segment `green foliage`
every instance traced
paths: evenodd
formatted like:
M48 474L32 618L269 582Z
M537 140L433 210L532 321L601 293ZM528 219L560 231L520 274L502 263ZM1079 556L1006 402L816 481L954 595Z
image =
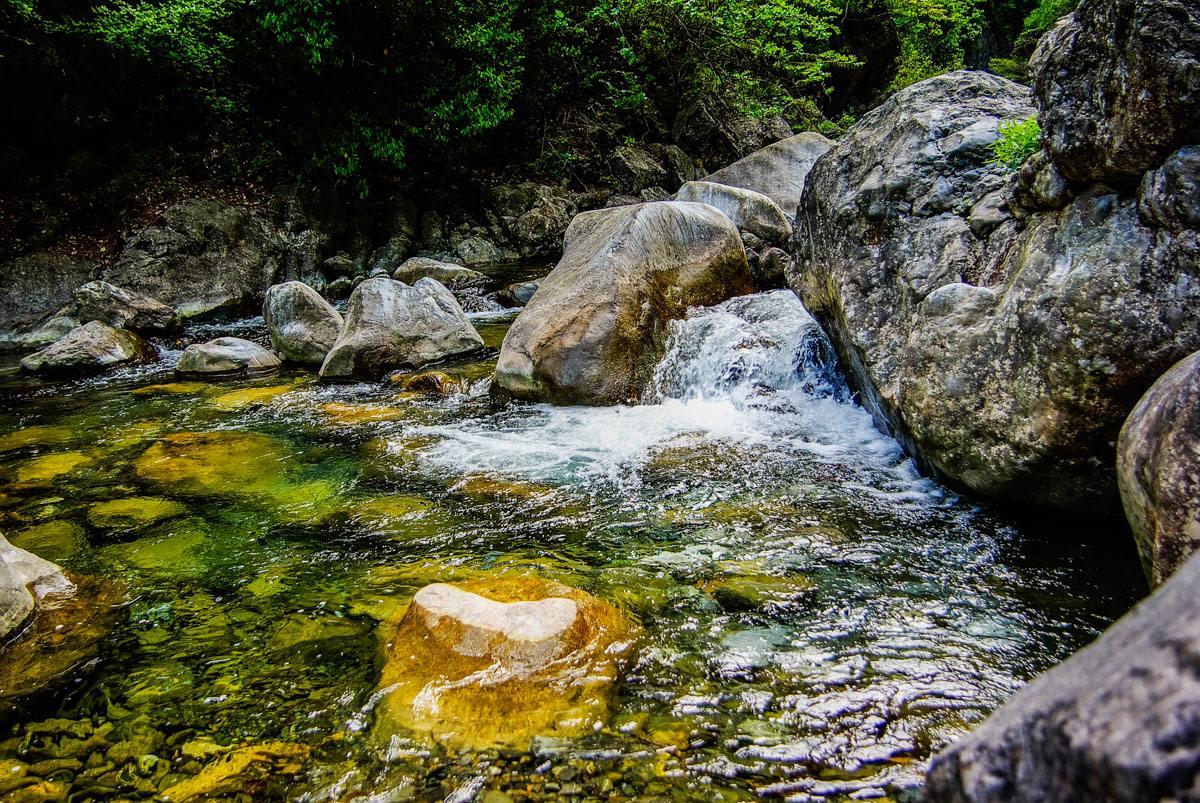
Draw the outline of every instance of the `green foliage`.
M1000 136L992 145L994 156L992 163L1006 167L1011 171L1015 171L1041 148L1041 130L1036 118L1031 116L1028 120L1005 123L1000 126Z
M1017 40L1015 47L1016 52L1032 52L1039 38L1053 27L1056 22L1064 16L1074 11L1080 0L1039 0L1038 4L1025 18L1023 29Z
M180 141L226 160L228 172L261 171L272 163L315 171L361 193L378 177L426 163L464 161L491 148L511 161L525 159L549 179L575 175L622 139L668 141L678 116L699 108L701 124L719 127L732 116L770 117L781 114L795 126L838 133L849 124L846 99L832 98L841 78L863 67L842 27L850 15L878 21L880 38L893 39L900 56L891 89L964 65L967 52L986 24L1019 19L1034 0L104 0L66 4L60 0L0 0L6 18L16 19L0 35L51 32L60 48L87 47L103 51L101 63L117 65L111 85L124 95L123 105L147 136L175 147ZM1031 20L1047 8L1074 0L1043 0Z
M983 16L979 0L885 0L899 40L900 52L899 68L892 84L892 89L899 89L945 71L963 68L966 45L981 34L983 23Z

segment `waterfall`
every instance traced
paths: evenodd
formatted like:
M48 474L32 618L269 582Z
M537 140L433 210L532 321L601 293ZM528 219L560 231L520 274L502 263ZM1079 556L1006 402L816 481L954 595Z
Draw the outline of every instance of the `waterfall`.
M736 298L711 308L697 310L685 320L673 322L666 354L656 370L654 381L655 399L660 403L667 400L727 399L740 407L762 403L778 392L797 392L815 398L829 398L848 403L850 394L839 372L833 349L819 326L791 291L778 291Z

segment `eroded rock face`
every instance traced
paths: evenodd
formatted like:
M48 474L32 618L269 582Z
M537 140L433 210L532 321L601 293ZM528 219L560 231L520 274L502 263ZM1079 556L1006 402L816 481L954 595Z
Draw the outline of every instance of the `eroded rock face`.
M149 361L158 358L156 349L133 332L117 329L99 321L93 321L73 330L49 346L22 359L20 363L22 370L33 373L57 374L82 373L100 371L117 365Z
M1193 557L1160 589L1089 646L1026 686L972 733L938 755L930 766L925 793L931 803L1060 803L1089 800L1147 803L1154 801L1194 799L1200 768L1200 676L1195 669L1200 647L1200 617L1197 613L1197 585L1200 581L1200 557Z
M1031 63L1041 110L1040 121L1047 151L1068 179L1081 182L1100 181L1135 185L1144 172L1157 166L1175 149L1200 142L1200 7L1187 0L1082 0L1076 11L1042 40Z
M728 217L740 231L750 232L767 243L774 244L786 243L792 234L792 226L778 205L768 197L758 192L705 181L692 181L683 185L675 196L678 201L702 203L715 207Z
M378 379L391 370L404 367L416 368L452 356L471 352L483 347L483 342L448 289L433 279L421 279L411 286L385 277L366 280L351 295L343 329L321 368L321 378L329 380L346 380L354 378Z
M1200 543L1200 351L1179 362L1159 379L1135 406L1122 429L1118 443L1118 476L1122 500L1150 581L1154 585L1162 583L1195 552Z
M705 177L701 181L745 189L767 196L789 216L794 215L801 199L807 176L816 161L835 145L833 141L816 132L805 132L773 143Z
M635 629L616 608L577 589L533 578L504 578L451 585L438 583L420 589L399 622L385 627L387 654L379 688L390 689L376 710L375 735L382 741L405 731L425 732L454 746L477 749L502 745L525 749L534 735L564 737L587 732L605 719L614 682L632 652Z
M272 346L285 360L303 365L320 365L336 341L344 321L341 314L313 288L299 281L292 281L273 286L268 289L263 307L263 315L270 335Z
M748 266L738 230L726 216L708 205L678 202L654 202L594 211L577 216L567 233L563 258L538 288L505 336L493 387L519 397L548 400L558 403L615 404L638 398L648 383L665 344L669 320L683 318L689 306L714 304L753 289Z
M30 340L27 335L47 318L69 302L74 289L92 280L100 270L96 263L64 255L46 252L31 254L0 264L0 347L42 346L55 339Z
M258 344L237 337L223 337L201 344L192 344L185 349L175 367L176 374L183 377L212 378L223 378L239 376L256 376L267 375L278 371L282 364L279 358Z
M81 321L100 320L112 326L143 334L171 332L179 328L181 320L172 308L148 296L121 288L103 281L94 281L81 286L73 292L71 304L59 314Z
M1177 234L1148 225L1139 215L1137 200L1099 186L1076 196L1054 192L1048 162L1012 178L989 161L999 122L1026 119L1033 114L1027 89L983 73L959 72L921 82L899 93L856 125L810 173L794 239L798 262L791 284L829 333L854 386L880 422L943 475L985 495L1095 513L1114 509L1117 496L1111 457L1120 425L1142 392L1171 364L1200 346L1200 255L1194 230ZM1012 210L1017 190L1037 209L1016 219Z
M216 199L202 199L183 202L168 209L161 224L141 229L130 236L113 266L104 271L103 278L111 283L146 294L171 306L184 318L215 311L245 311L257 308L283 263L284 242L267 219L256 211L232 206Z

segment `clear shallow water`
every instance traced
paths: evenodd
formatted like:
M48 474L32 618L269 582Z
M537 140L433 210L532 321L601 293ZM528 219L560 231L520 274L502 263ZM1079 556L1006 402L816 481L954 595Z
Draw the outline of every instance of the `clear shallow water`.
M782 292L735 300L681 322L657 376L660 403L630 408L494 407L486 392L493 356L448 368L462 391L445 399L372 384L322 387L301 373L237 384L181 384L153 368L50 386L9 379L0 411L0 523L13 540L83 573L123 582L128 603L93 663L9 719L0 757L75 799L147 798L190 778L213 779L224 747L277 743L248 771L254 782L205 787L254 799L600 799L705 800L906 797L918 783L929 755L979 720L1029 678L1078 648L1129 607L1142 591L1137 563L1124 545L1082 547L1096 534L1058 522L1018 524L922 478L843 388L823 338L793 296ZM611 601L642 623L646 637L618 692L609 726L578 741L535 743L532 752L456 753L414 737L385 755L367 737L379 665L378 622L395 615L422 584L519 572L564 581ZM161 441L216 431L208 475L186 486L148 475L140 460ZM182 506L157 522L113 526L101 504L146 495ZM497 348L510 319L490 312L475 319L489 346ZM262 337L260 322L249 321L238 332Z

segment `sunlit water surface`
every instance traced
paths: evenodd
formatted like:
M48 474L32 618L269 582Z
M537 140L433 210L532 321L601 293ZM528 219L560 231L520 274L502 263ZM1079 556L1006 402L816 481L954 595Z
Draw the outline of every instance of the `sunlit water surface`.
M225 746L276 742L305 746L294 765L265 762L254 785L212 790L251 799L488 800L555 799L731 800L764 797L905 798L914 794L929 756L979 721L1026 680L1071 653L1128 608L1142 590L1130 549L1088 546L1087 526L1017 524L920 476L894 442L879 433L842 383L826 342L794 296L782 291L734 300L678 324L656 379L659 403L603 409L491 404L487 379L510 315L482 312L475 319L491 350L476 362L447 366L462 391L446 398L399 391L381 384L319 386L306 372L226 384L175 383L163 363L91 380L42 385L10 375L0 397L0 523L14 541L84 574L121 581L129 602L93 662L8 717L0 762L73 799L147 799L216 765ZM637 659L622 681L609 725L578 741L536 740L530 752L457 753L415 737L385 755L367 738L381 651L375 630L427 582L527 573L576 585L623 608L645 628ZM265 435L229 452L229 481L179 489L148 481L135 467L148 448L170 433L221 431ZM96 516L98 503L145 495L181 503L184 509L156 522L121 527ZM206 338L231 331L265 341L260 319L193 332Z

